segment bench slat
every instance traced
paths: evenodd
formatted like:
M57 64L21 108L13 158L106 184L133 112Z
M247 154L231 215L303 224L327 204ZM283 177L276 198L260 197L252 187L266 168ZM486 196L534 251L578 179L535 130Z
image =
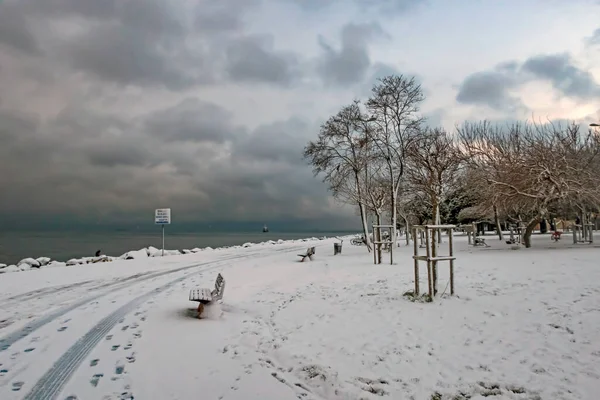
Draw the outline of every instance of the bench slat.
M206 288L198 288L196 289L191 289L190 291L189 300L192 301L204 301L208 302L212 301L212 295L210 289Z

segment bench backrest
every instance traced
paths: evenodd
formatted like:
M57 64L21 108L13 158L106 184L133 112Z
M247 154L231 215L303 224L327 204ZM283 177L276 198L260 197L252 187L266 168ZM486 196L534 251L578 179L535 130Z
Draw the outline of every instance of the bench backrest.
M221 274L219 273L216 279L215 286L215 288L212 293L213 300L220 300L223 296L225 285L225 281Z

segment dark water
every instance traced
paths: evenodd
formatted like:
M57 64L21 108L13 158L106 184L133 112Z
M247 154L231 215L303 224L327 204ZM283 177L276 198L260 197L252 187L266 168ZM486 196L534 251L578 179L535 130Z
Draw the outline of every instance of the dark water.
M0 263L13 264L26 257L49 257L55 260L66 261L71 258L93 256L97 250L101 250L104 255L119 256L128 251L153 246L160 249L162 245L161 230L155 232L144 233L134 232L17 232L0 232ZM256 243L271 240L284 240L350 234L355 232L340 231L330 232L323 231L313 232L271 232L267 233L255 232L231 232L171 233L167 231L165 238L165 249L185 249L238 245L248 242Z

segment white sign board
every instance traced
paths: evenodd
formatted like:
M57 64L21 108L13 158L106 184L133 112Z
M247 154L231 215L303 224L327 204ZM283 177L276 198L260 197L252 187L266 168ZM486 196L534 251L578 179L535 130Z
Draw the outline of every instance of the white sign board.
M155 224L165 225L166 224L170 224L171 222L171 209L169 208L166 208L162 209L156 209L155 212Z

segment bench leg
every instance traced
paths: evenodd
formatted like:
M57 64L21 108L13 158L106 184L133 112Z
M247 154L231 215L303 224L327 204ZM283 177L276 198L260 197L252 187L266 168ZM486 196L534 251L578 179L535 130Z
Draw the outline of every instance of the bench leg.
M198 314L198 318L200 319L202 318L202 314L204 310L204 304L201 303L200 302L197 310Z

